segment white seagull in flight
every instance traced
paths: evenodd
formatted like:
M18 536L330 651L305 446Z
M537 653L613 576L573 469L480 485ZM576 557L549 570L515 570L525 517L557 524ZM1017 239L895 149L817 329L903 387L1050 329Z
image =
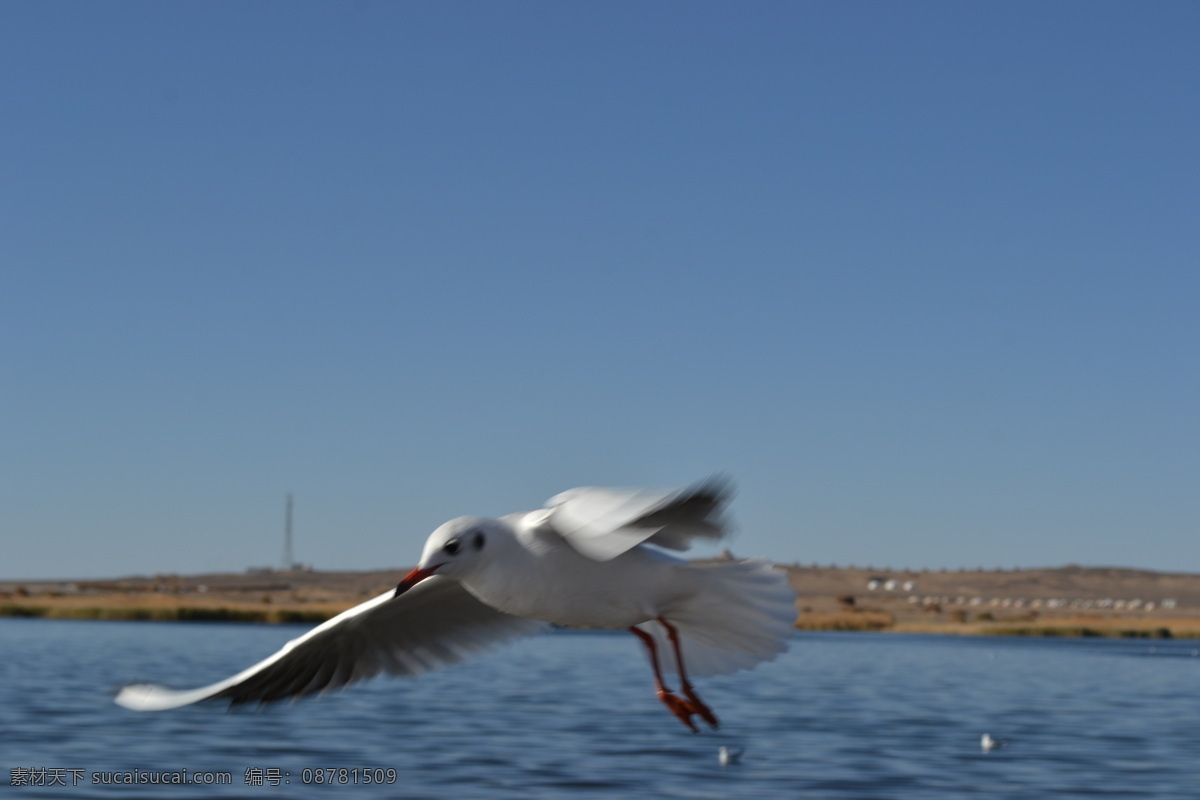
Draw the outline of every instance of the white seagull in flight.
M720 512L730 493L727 483L711 480L685 489L666 491L582 487L558 494L542 509L498 518L460 517L443 524L429 536L419 563L395 588L346 611L284 645L278 652L228 679L198 689L179 691L146 683L121 688L114 701L138 711L165 710L209 699L228 700L231 704L264 703L335 689L386 672L407 677L457 662L502 643L544 630L548 625L629 630L646 645L658 697L681 722L695 732L694 716L717 728L717 718L696 693L688 677L731 673L773 659L786 650L795 618L795 595L785 573L760 560L691 564L654 549L687 550L695 539L719 540L726 532ZM678 675L680 695L665 686L663 671Z

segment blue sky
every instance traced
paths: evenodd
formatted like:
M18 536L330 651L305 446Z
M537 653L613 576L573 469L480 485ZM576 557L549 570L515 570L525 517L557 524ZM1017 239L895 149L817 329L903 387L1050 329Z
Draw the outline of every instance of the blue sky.
M576 484L676 486L721 471L737 481L735 552L786 561L929 568L1102 564L1200 572L1200 7L1193 3L618 3L10 3L0 6L4 162L0 168L0 578L68 578L237 569L280 561L285 493L296 494L295 555L323 569L411 566L428 531L450 516L520 511Z

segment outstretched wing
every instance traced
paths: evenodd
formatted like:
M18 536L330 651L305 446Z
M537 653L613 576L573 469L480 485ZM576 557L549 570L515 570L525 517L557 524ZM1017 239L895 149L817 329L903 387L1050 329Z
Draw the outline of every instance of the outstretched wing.
M694 538L718 540L727 533L721 515L722 507L732 494L732 488L726 480L712 479L684 489L666 490L650 490L583 487L560 493L547 502L549 512L546 522L581 554L598 561L607 561L644 542L679 551L688 550Z
M546 624L502 613L476 599L456 581L433 575L398 597L393 589L346 611L287 644L275 654L229 679L198 689L179 691L149 684L134 684L122 688L114 702L130 709L142 711L170 709L209 699L228 699L232 704L265 703L334 689L387 672L396 675L412 676L457 662L515 638L538 633Z

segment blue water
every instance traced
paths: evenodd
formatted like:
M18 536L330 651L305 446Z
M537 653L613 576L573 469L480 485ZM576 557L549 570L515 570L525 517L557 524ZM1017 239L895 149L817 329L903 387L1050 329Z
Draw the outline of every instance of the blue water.
M442 798L547 798L640 796L666 798L1057 798L1061 797L1200 798L1200 642L988 639L859 634L799 634L789 654L752 672L697 681L699 692L723 720L720 732L689 733L653 697L649 670L632 635L559 633L525 641L467 664L412 680L379 680L320 698L262 710L227 712L214 704L145 715L113 705L111 688L139 678L186 688L225 677L266 655L305 628L223 624L120 623L0 619L0 779L63 780L65 786L4 786L10 797L329 798L335 786L308 782L320 777L353 785L359 797ZM104 772L185 770L229 774L230 785L117 786L91 783ZM721 744L746 748L741 764L722 767L716 756ZM1006 748L984 755L978 741L984 732L1010 740ZM367 776L396 782L364 785Z

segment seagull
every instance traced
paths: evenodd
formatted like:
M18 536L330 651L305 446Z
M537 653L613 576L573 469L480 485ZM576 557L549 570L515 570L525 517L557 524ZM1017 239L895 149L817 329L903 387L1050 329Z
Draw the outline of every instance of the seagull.
M988 733L984 733L981 737L981 750L985 753L1004 747L1008 744L1008 740L1002 739L997 739L993 737Z
M719 763L723 766L740 764L740 760L745 748L721 746L718 750L718 757Z
M682 489L660 490L579 487L554 496L540 509L494 518L467 516L450 520L430 533L419 562L395 588L344 612L285 644L279 651L226 680L188 691L141 683L124 686L115 697L116 704L138 711L168 710L205 700L263 704L332 690L379 675L416 676L554 626L627 630L640 640L648 656L657 697L687 728L697 732L694 716L716 729L719 719L697 694L689 677L734 673L773 659L785 651L794 628L796 596L785 573L764 560L730 560L691 564L662 551L686 551L696 539L717 541L727 534L723 511L732 491L727 481L712 479ZM678 676L679 694L667 687L664 671Z

